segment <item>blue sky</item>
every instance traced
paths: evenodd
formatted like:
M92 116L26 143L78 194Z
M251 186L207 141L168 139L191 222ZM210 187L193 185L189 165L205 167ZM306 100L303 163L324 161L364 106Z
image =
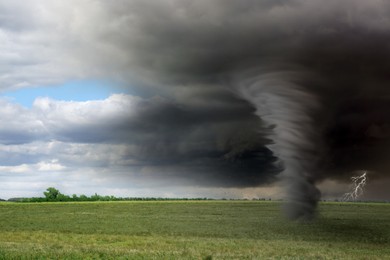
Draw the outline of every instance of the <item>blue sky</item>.
M75 80L73 81L69 81L63 84L50 86L40 86L20 89L3 93L2 96L9 98L12 102L18 103L25 107L30 108L37 97L48 97L56 100L71 101L103 100L113 94L120 93L129 93L128 89L124 89L107 81L91 80Z

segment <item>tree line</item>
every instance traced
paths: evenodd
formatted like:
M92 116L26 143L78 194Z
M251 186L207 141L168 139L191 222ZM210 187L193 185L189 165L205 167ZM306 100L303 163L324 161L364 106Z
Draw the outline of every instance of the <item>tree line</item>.
M43 193L44 197L19 198L11 198L7 201L16 202L68 202L91 201L139 201L141 200L146 201L169 200L214 200L210 198L178 198L144 197L126 197L104 196L96 194L90 196L82 195L78 196L75 194L71 195L71 196L63 194L57 189L53 187L49 187Z

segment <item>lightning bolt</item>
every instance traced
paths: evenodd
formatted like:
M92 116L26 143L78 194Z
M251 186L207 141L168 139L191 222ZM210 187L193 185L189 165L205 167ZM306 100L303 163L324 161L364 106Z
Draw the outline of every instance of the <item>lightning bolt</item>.
M367 171L364 171L362 175L356 176L351 177L352 183L352 187L350 192L344 194L342 200L345 201L355 201L363 194L365 185L366 185L367 179Z

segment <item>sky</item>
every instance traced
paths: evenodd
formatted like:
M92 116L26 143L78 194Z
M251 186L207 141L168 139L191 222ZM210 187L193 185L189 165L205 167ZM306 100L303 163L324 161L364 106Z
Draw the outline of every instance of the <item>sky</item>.
M58 100L73 101L79 101L77 102L92 100L103 100L115 93L127 93L128 90L120 88L102 80L78 80L76 81L68 81L61 84L45 86L36 86L29 88L20 88L2 93L2 96L13 102L17 103L26 108L31 108L36 98L46 97Z
M368 171L368 183L363 198L371 200L390 200L389 150L390 132L390 95L388 69L390 65L388 41L390 37L390 5L386 1L344 0L340 1L298 0L214 0L108 1L96 0L12 1L0 0L0 198L41 196L47 187L55 187L65 194L94 194L122 196L243 198L289 198L314 205L319 198L338 199L349 190L351 176Z

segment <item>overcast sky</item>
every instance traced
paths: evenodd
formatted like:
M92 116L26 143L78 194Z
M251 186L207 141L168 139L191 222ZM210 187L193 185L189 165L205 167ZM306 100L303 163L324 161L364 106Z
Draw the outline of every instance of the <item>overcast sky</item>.
M0 198L27 196L40 196L47 187L53 186L66 194L94 194L126 196L199 197L265 197L282 198L284 193L279 181L290 164L282 162L288 151L296 152L300 161L318 160L310 176L318 185L324 198L338 198L348 190L349 178L362 170L369 170L366 199L390 199L389 184L390 95L388 69L390 65L390 4L384 1L251 0L238 1L222 0L103 1L95 0L76 1L0 0Z

